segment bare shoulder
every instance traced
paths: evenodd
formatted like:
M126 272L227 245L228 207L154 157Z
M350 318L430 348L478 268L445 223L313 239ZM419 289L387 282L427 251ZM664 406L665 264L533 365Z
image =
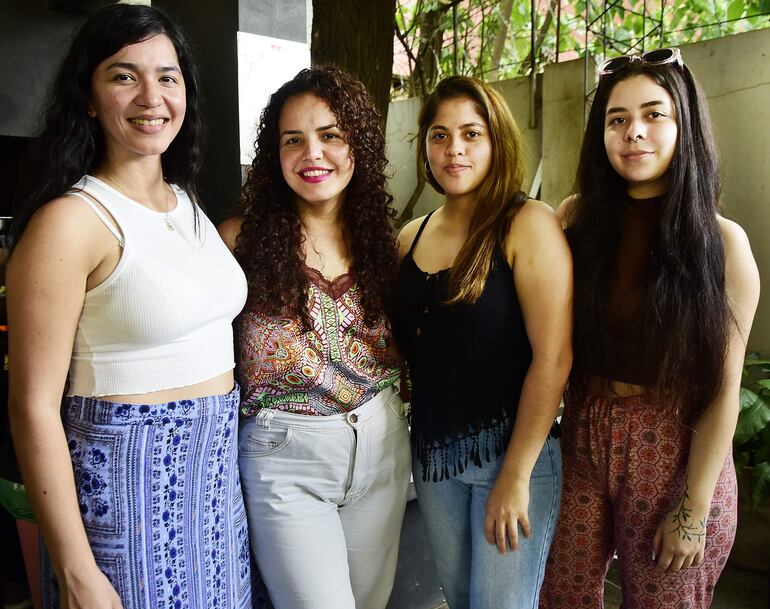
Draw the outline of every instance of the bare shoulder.
M556 212L547 204L541 201L532 199L528 199L515 214L509 233L509 238L514 235L528 234L533 232L546 231L557 229L561 232L561 227Z
M25 277L35 276L41 281L68 281L74 286L85 280L92 271L109 256L117 246L115 239L90 206L81 199L70 195L63 195L41 206L31 217L9 260L9 277L13 277L15 273Z
M506 251L510 262L517 257L517 252L522 252L528 255L535 255L539 252L548 251L556 251L563 255L568 252L568 248L561 224L555 211L546 203L536 200L527 200L517 212L511 225L506 241Z
M70 252L90 249L104 241L106 230L103 223L94 212L83 200L71 195L65 195L50 201L42 206L32 215L14 252L27 246L35 250L45 249L58 250L65 248Z
M735 222L717 215L718 224L723 238L725 258L727 291L732 301L744 301L755 308L759 297L760 278L757 266L751 248L748 237L742 227Z
M563 200L558 207L556 213L563 227L567 227L571 222L577 204L579 200L579 194L572 194Z
M411 247L413 242L420 227L426 216L424 215L412 220L402 227L397 237L398 247L398 255L400 261L404 257Z
M222 239L230 250L234 252L237 238L240 233L245 218L242 216L237 216L224 220L218 227L218 231Z
M748 248L750 253L750 244L747 236L743 228L735 222L719 215L717 219L724 243L726 253L730 250Z
M756 274L758 282L758 273L756 264L748 237L742 227L735 222L721 216L717 216L718 225L723 239L726 263L728 274L735 274L736 272L742 275L747 272L749 275Z

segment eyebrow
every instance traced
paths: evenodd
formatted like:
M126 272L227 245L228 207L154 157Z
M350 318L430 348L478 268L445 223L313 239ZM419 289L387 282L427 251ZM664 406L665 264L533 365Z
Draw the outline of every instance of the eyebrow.
M335 123L316 128L315 131L318 132L324 131L332 129L339 128L337 124ZM290 135L301 134L305 133L301 130L286 130L281 133L281 138L285 135Z
M127 62L114 62L108 66L107 66L106 70L116 69L126 69L138 72L139 68L138 64ZM164 73L171 72L180 72L180 68L176 66L161 66L156 71Z
M665 101L659 100L649 101L644 103L640 105L640 108L645 108L654 106L659 105L665 105ZM629 109L622 107L613 107L606 110L606 115L614 113L623 112L627 112Z
M460 125L461 130L462 129L470 127L483 127L483 125L479 123L475 122L471 122ZM434 125L430 127L430 130L440 129L444 130L449 131L448 127L441 125Z

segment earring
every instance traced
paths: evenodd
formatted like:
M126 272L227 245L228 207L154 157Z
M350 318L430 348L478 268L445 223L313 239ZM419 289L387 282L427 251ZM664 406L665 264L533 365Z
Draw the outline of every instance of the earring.
M96 113L94 109L91 106L88 111L88 115L90 118L94 118L96 117Z
M424 163L425 170L426 174L430 174L431 172L430 166L427 160Z

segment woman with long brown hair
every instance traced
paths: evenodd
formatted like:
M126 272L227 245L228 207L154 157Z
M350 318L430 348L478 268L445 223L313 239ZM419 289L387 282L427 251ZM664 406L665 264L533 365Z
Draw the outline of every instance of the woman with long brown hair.
M529 200L521 191L525 171L521 137L503 98L488 85L467 77L452 77L440 82L420 112L418 167L446 201L437 210L406 225L399 237L401 264L396 287L395 330L412 378L412 431L414 480L449 608L508 609L536 606L548 549L559 508L561 473L559 444L552 426L571 363L571 260L566 241L553 210L541 202Z

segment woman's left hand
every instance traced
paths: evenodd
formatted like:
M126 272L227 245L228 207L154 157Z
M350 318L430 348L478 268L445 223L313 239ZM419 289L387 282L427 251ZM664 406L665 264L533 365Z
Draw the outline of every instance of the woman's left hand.
M488 542L493 545L497 545L500 554L505 554L509 546L511 550L517 550L519 543L519 525L525 538L530 538L530 526L528 517L529 485L527 481L506 481L503 476L499 476L491 490L486 503L485 534Z
M657 561L657 570L668 573L675 573L682 569L701 564L704 558L706 535L706 518L695 514L691 511L684 511L680 503L675 509L665 515L653 538L653 561Z

